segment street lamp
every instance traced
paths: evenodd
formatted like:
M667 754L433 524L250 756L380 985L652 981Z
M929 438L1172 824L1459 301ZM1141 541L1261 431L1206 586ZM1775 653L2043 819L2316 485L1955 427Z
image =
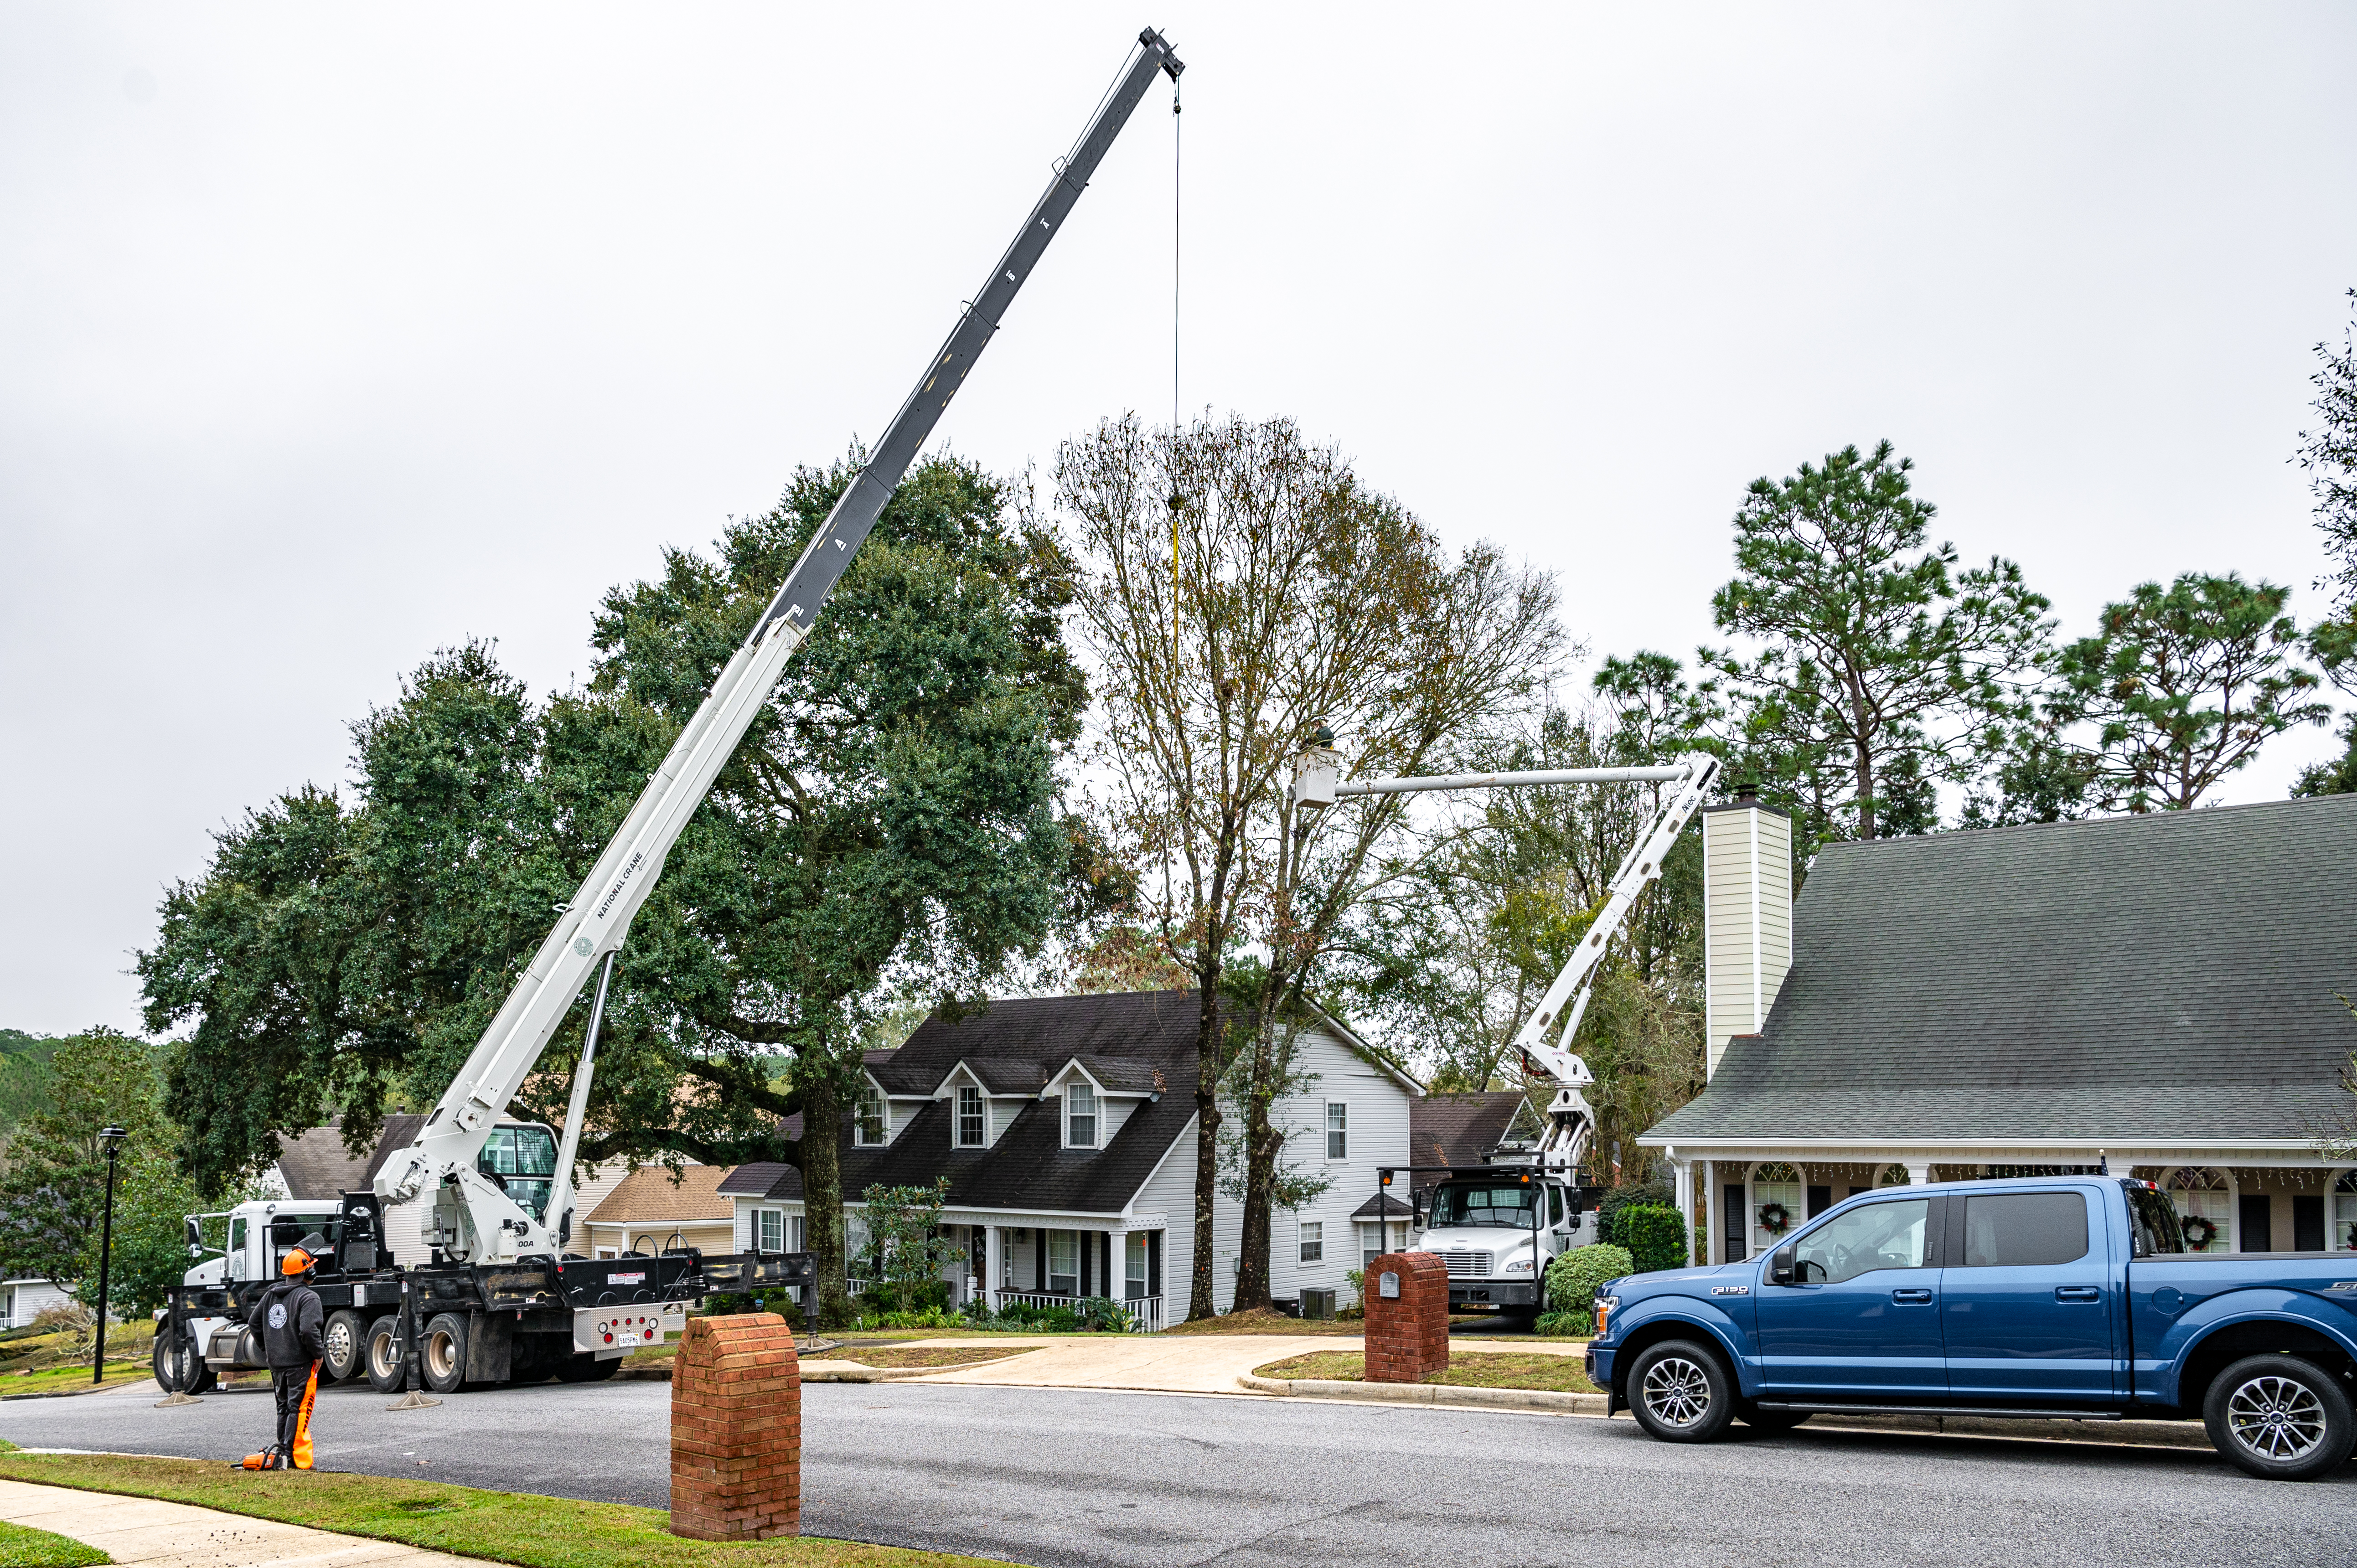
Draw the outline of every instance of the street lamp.
M107 1176L101 1252L98 1311L93 1358L93 1386L102 1381L109 1284L113 1213L119 1149L129 1134L120 1125L110 1123L97 1134L107 1159Z

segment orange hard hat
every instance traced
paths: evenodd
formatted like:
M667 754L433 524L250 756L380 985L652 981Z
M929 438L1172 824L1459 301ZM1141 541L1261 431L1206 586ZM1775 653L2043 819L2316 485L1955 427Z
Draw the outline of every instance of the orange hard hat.
M295 1276L309 1272L315 1265L315 1261L308 1252L299 1246L289 1251L285 1256L282 1262L282 1271L285 1275Z

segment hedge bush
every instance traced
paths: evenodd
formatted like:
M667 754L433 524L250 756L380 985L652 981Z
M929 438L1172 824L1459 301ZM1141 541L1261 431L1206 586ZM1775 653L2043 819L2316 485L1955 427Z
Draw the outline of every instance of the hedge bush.
M1542 1315L1534 1324L1534 1332L1543 1336L1586 1336L1594 1333L1593 1312L1552 1312Z
M1664 1205L1623 1208L1615 1218L1615 1235L1620 1245L1626 1248L1638 1273L1683 1267L1685 1262L1685 1220L1678 1209Z
M1594 1244L1573 1249L1555 1259L1545 1274L1544 1302L1548 1314L1590 1315L1596 1292L1605 1282L1637 1271L1631 1253L1620 1246Z

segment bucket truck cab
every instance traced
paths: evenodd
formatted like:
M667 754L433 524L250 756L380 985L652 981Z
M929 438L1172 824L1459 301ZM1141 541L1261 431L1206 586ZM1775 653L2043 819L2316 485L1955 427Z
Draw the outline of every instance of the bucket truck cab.
M1527 1165L1452 1170L1417 1201L1419 1230L1409 1249L1439 1255L1447 1270L1451 1311L1492 1311L1511 1316L1534 1317L1542 1311L1544 1272L1556 1256L1595 1240L1596 1221L1590 1208L1592 1191L1557 1175L1534 1171Z

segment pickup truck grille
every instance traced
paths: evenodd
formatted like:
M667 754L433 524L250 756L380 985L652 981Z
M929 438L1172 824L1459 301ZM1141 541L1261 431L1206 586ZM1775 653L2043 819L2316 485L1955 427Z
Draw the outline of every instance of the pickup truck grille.
M1451 1251L1441 1253L1447 1272L1450 1276L1486 1277L1491 1273L1494 1255L1490 1251Z

